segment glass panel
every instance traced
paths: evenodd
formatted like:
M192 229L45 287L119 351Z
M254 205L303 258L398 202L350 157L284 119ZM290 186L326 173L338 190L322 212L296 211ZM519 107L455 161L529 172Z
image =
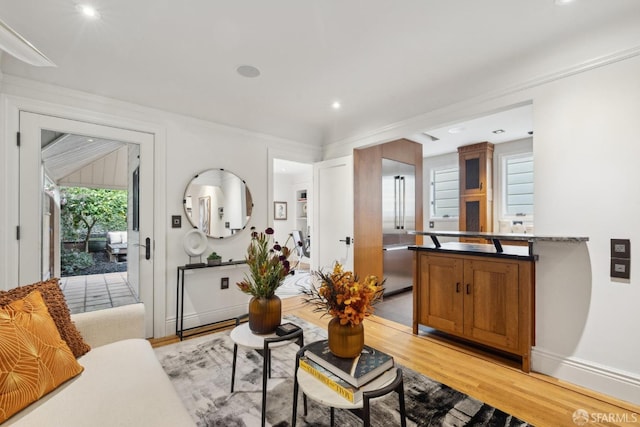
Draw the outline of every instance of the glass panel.
M465 223L466 231L480 231L480 201L470 201L465 203L466 209L466 214Z
M466 173L465 178L465 189L480 189L480 159L478 158L465 159L465 169Z

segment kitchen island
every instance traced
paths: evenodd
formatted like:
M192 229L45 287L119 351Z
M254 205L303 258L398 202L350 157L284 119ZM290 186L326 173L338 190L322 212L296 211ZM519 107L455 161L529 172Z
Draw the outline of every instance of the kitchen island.
M536 236L529 234L500 234L476 232L431 232L413 231L408 233L432 237L432 245L413 245L408 248L414 252L414 302L413 333L418 334L419 325L428 326L475 343L490 347L518 357L525 373L531 370L531 351L535 338L534 315L535 293L535 261L534 246L536 241L585 242L588 238L578 237ZM441 243L439 237L458 238L470 237L486 239L490 243L486 244L451 242ZM514 246L502 242L526 242L527 246Z

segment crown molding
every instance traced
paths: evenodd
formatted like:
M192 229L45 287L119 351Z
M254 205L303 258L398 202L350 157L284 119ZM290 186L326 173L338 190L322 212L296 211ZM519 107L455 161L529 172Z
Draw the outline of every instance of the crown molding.
M384 142L415 133L426 126L430 127L445 124L451 117L453 112L467 109L529 90L569 77L629 59L640 56L640 45L634 47L598 57L561 70L540 76L517 84L494 90L466 100L445 106L356 135L337 140L324 145L325 158L335 155L344 155L345 151L371 144Z
M15 58L33 66L44 67L56 67L56 65L32 44L9 26L4 21L0 20L0 49L15 57Z

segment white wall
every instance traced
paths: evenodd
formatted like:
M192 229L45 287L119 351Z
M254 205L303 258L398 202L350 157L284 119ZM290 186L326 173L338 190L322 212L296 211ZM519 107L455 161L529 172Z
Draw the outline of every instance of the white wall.
M640 57L635 57L545 85L534 91L535 226L537 234L554 234L588 236L590 241L584 245L539 244L540 259L537 268L537 298L536 303L537 339L533 360L536 369L640 404L640 341L637 330L640 323L640 251L632 249L640 243L640 192L635 188L640 180L638 162L640 155L640 78ZM626 238L631 240L631 280L620 280L609 278L610 238Z
M156 315L163 316L153 334L157 337L174 334L175 325L177 267L190 261L183 249L182 239L189 228L182 203L185 188L194 174L209 168L224 168L245 179L253 197L254 208L252 217L247 227L264 228L270 224L270 201L268 152L275 149L283 151L279 158L311 162L321 159L319 149L294 142L190 118L84 93L38 83L5 75L2 81L0 109L1 114L0 159L3 167L0 173L0 197L1 251L0 261L1 289L7 289L16 286L17 271L15 266L8 263L6 254L16 245L14 234L8 232L17 226L16 214L10 206L17 206L17 159L18 151L15 147L15 133L18 129L16 108L25 108L32 111L53 113L65 117L153 133L156 143L156 184L160 191L156 196L162 207L155 212L156 243L154 255L158 266L154 279L154 299ZM185 327L222 319L245 312L247 296L236 289L235 284L244 275L244 267L222 267L188 272L186 276ZM229 238L209 240L209 249L217 251L225 259L243 259L250 238L247 230ZM171 229L171 215L183 215L182 229ZM230 290L220 291L220 277L230 277Z
M274 238L283 245L289 234L295 227L295 196L294 183L291 175L287 174L275 173L273 179L274 188L273 189L274 201L287 202L287 220L274 220L273 224L274 232Z

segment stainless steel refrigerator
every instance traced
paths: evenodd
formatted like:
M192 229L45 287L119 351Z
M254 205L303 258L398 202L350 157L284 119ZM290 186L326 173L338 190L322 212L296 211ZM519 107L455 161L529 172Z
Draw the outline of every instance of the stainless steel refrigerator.
M407 234L407 230L415 230L416 211L415 206L415 167L412 165L388 159L382 159L382 172L383 260L383 274L386 279L385 286L385 295L394 293L411 288L413 283L412 266L412 252L407 249L408 245L415 244L415 236Z

